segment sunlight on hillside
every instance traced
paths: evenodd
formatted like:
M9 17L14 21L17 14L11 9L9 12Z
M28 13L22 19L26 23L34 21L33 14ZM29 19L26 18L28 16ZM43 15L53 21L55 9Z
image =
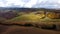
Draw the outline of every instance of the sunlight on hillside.
M11 20L13 21L17 20L18 21L38 21L44 17L46 16L44 14L40 14L28 13L30 14L25 14L20 16L13 19Z
M51 19L49 14L49 16L45 16L47 15L43 12L36 11L38 12L31 12L27 13L23 12L19 13L19 16L12 19L7 20L4 22L10 22L14 23L17 22L15 23L26 22L39 22L37 23L44 22L58 22L56 21L60 22L60 19ZM50 15L55 15L53 13ZM55 16L50 16L53 17Z

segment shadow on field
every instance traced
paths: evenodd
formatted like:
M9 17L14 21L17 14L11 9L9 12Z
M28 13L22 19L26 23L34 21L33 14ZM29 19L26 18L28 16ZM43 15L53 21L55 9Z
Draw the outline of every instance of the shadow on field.
M6 24L0 23L0 25L11 26L15 25L19 26L30 27L34 27L43 29L52 30L56 30L56 25L54 23L52 26L44 25L40 26L39 24L34 24L34 25L30 23L20 24L14 24L16 23L12 24Z

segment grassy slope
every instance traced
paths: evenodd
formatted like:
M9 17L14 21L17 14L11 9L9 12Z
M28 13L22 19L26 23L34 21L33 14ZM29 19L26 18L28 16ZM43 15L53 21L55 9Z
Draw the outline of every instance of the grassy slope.
M42 15L38 14L37 15L33 12L28 14L24 13L26 14L22 13L23 14L17 17L15 17L15 18L8 20L5 21L6 24L8 22L8 23L18 23L19 25L21 22L22 24L26 22L30 23L29 22L32 23L32 22L38 22L38 23L43 22L43 23L50 23L50 22L53 23L53 22L60 22L60 19L50 19L48 17L42 19L42 17L44 17L45 15L42 14ZM42 15L43 15L43 16Z

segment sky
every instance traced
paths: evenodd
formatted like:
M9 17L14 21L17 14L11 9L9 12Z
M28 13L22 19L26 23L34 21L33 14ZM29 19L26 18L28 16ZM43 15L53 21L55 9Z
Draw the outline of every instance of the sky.
M0 7L19 7L22 8L20 7L27 8L60 8L60 0L0 0Z

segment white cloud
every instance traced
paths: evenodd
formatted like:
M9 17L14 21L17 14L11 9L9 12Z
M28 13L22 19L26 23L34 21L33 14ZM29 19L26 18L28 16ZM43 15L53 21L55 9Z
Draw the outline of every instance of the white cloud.
M11 6L13 5L11 4L23 6L24 2L23 2L20 0L15 0L11 1L13 0L8 0L6 4L9 4Z
M29 7L30 8L37 3L37 0L32 0L30 1L23 6L25 7Z
M46 7L44 8L48 7L51 8L52 7L56 8L60 8L60 0L0 0L0 7L13 7L13 5L19 7L26 7L30 8L33 7L33 6L38 8L40 7ZM39 4L39 7L38 6L37 4ZM36 5L37 6L35 6L35 5Z
M0 1L0 7L10 7L14 5L19 5L19 7L27 7L31 8L32 6L36 4L37 0L28 0L30 1L24 0L4 0L7 2L5 3L2 1ZM25 1L25 2L24 3L24 1Z
M35 5L33 6L38 8L40 7L49 8L60 8L60 0L42 0Z

